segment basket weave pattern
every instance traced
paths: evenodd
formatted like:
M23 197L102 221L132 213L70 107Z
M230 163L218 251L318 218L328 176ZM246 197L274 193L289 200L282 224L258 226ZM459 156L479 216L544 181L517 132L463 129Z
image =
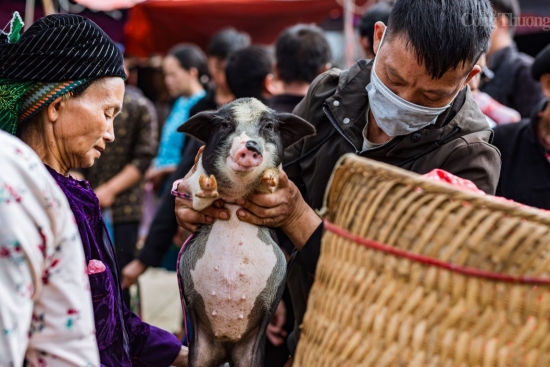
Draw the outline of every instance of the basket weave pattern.
M493 280L480 276L473 276L367 247L332 231L325 231L322 250L303 325L295 363L297 367L407 366L411 367L432 366L497 367L550 366L550 232L550 215L543 212L456 189L386 165L352 156L346 156L336 168L327 198L328 220L342 229L364 238L461 267L516 277L538 278L538 285Z

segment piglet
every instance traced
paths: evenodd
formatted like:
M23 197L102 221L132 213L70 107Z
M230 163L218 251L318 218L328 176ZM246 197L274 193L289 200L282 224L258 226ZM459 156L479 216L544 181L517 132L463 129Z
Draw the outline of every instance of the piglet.
M246 197L253 192L273 192L277 189L279 168L282 161L284 149L306 137L315 133L314 127L297 116L285 113L276 113L254 98L243 98L228 104L215 111L202 112L189 119L179 130L207 143L188 181L192 196L194 209L199 211L209 206L217 199L222 199L231 213L229 221L216 221L211 225L203 225L180 254L178 273L186 309L191 319L193 332L190 337L189 366L194 367L217 367L225 363L240 367L259 367L263 365L266 328L276 308L284 290L286 263L284 256L267 227L260 227L238 220L236 213L238 206L234 204L237 199Z

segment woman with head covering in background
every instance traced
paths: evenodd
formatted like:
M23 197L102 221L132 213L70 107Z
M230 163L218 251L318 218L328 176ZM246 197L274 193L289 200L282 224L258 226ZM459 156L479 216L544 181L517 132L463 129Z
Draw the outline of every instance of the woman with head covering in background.
M105 228L97 197L87 182L74 180L69 174L71 168L89 168L100 155L106 143L113 141L113 120L121 108L124 90L123 56L114 43L95 23L81 16L57 14L41 18L19 37L18 21L12 21L11 34L0 33L0 128L19 137L36 152L67 198L76 219L85 254L91 288L98 346L102 365L108 367L153 366L187 366L187 352L173 335L143 322L126 308L121 299L120 281L113 249Z
M182 44L171 49L163 61L163 70L165 82L168 92L172 98L177 98L168 117L163 126L161 134L158 153L154 160L151 168L146 175L146 179L152 183L155 189L160 189L168 176L175 171L181 159L185 141L185 135L177 132L177 128L188 119L191 108L206 95L205 86L209 81L207 61L206 57L197 45L190 44Z

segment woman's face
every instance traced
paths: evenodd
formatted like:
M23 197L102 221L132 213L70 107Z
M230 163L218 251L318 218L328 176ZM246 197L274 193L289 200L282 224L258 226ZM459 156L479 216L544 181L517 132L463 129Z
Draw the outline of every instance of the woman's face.
M118 77L105 77L93 83L79 96L70 98L61 102L57 110L57 118L53 124L53 131L55 142L58 147L61 159L65 160L67 165L71 168L90 168L100 156L106 145L114 140L113 121L115 117L121 110L125 88L124 81ZM48 111L48 113L55 113L55 111Z
M163 70L165 83L168 91L171 97L176 98L184 95L186 96L190 94L189 92L192 79L197 77L182 67L177 59L173 56L169 55L163 61Z

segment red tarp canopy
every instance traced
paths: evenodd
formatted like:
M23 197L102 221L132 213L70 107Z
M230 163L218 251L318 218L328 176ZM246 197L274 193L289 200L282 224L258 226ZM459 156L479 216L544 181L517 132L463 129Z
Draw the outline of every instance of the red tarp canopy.
M273 42L281 31L287 27L297 23L318 23L327 17L331 10L342 9L336 0L176 0L154 0L139 4L130 10L128 21L125 28L125 40L126 54L130 56L146 57L158 53L163 54L176 44L183 42L194 42L205 49L211 36L224 27L231 26L250 34L254 43L269 44Z

